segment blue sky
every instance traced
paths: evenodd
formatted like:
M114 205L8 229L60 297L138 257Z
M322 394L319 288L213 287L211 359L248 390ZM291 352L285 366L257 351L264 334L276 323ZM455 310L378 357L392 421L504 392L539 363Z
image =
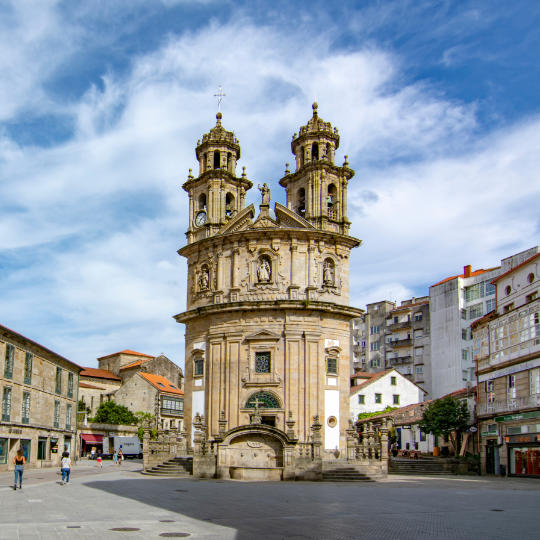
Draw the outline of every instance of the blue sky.
M471 264L476 268L496 266L501 258L538 244L540 229L540 78L538 59L540 52L540 3L533 1L387 1L339 2L170 0L92 1L0 1L0 322L84 365L94 365L96 357L129 347L150 354L164 353L182 365L184 329L170 318L185 308L186 265L175 252L185 241L187 199L181 187L190 167L195 169L194 143L215 123L217 86L224 86L223 124L240 138L243 165L254 183L269 182L274 200L285 202L277 182L291 161L290 137L311 115L311 101L318 100L320 116L341 129L340 160L346 153L357 174L350 183L349 204L352 233L364 242L352 256L351 303L357 306L385 298L396 300L426 293L429 285ZM257 202L259 193L252 190L248 202Z

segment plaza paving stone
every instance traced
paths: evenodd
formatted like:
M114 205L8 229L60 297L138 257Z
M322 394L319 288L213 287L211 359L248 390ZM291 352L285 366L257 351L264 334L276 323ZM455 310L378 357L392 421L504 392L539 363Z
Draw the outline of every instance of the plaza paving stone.
M57 470L27 471L23 490L13 491L9 486L12 480L11 473L0 473L0 539L129 539L179 537L159 535L183 533L194 539L400 539L501 539L538 537L538 509L540 505L540 481L529 479L506 479L479 477L454 477L436 478L391 476L386 480L374 483L290 482L247 483L243 482L145 477L139 474L140 462L126 462L122 469L106 462L102 471L90 463L80 463L74 469L70 486L59 486Z

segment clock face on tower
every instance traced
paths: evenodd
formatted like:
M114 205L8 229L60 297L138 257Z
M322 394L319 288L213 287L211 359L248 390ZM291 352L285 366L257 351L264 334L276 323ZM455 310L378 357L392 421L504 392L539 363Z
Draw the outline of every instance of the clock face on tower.
M198 228L199 227L205 224L207 218L206 213L205 211L202 211L198 212L195 218L195 224Z

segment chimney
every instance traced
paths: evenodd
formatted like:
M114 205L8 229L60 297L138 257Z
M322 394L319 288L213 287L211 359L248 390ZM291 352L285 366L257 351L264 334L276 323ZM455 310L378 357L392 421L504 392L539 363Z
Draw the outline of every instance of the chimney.
M468 278L471 277L471 265L468 265L464 266L464 278Z

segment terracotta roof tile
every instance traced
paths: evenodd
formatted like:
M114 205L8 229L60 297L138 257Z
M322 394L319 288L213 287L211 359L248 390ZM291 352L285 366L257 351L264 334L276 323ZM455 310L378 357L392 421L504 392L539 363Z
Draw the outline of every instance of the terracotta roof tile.
M80 376L85 377L83 376L89 377L116 380L120 381L120 378L110 371L106 370L87 367L83 367L83 371L80 372Z
M143 359L135 361L120 368L120 370L128 369L139 366L148 361L151 359L155 358L154 357L150 357L152 358Z
M351 387L350 392L351 394L371 384L377 380L388 374L393 371L396 371L393 369L389 369L377 373L369 374L372 375L369 379L359 385L358 385Z
M500 267L492 267L494 268L476 270L471 272L469 277L472 277L495 270L496 269ZM436 283L431 287L437 286L457 278L465 278L465 274L459 274L461 275L457 275L449 277L437 283Z
M102 390L105 388L103 387L102 387L90 384L83 382L79 382L79 387L83 388L96 389Z
M164 377L160 375L149 373L142 372L138 372L138 374L145 379L156 388L160 391L163 392L180 395L184 396L184 392Z
M98 358L98 360L107 358L121 354L137 356L145 357L150 358L154 358L154 356L138 352L133 350L126 349L121 351L107 355Z

